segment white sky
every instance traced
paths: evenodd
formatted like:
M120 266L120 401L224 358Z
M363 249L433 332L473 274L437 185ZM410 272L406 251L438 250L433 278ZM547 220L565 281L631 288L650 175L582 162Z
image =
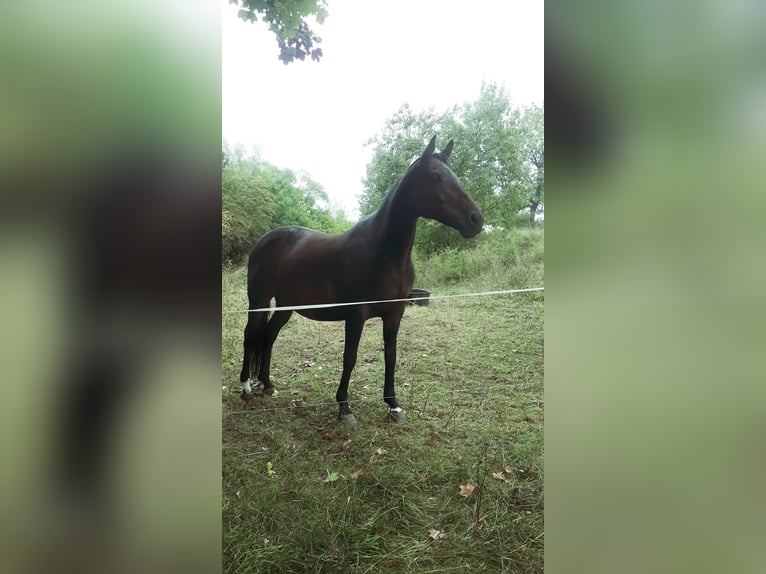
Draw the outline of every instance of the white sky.
M334 205L342 207L353 220L358 216L357 199L372 150L363 144L383 127L386 120L406 101L416 112L433 107L438 111L477 97L483 79L505 85L515 106L544 103L544 6L542 0L475 0L468 2L437 0L330 0L325 24L311 27L322 39L323 57L319 63L308 59L285 65L279 60L276 40L263 23L249 24L238 19L236 7L222 0L222 136L231 146L241 142L248 150L258 146L264 160L281 167L307 171L324 188ZM437 140L437 150L447 143Z

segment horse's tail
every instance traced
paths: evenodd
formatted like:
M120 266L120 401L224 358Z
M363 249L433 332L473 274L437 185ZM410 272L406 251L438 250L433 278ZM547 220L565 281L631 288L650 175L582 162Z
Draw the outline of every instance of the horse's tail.
M256 312L250 311L244 333L244 352L242 370L240 376L240 382L244 383L251 379L257 380L267 340L267 325L270 314L267 310ZM247 275L247 292L249 309L268 308L271 298L267 288L262 283L264 277L269 277L269 270L263 266L264 250L263 243L268 234L258 241L252 250L248 258Z
M240 376L240 382L244 383L250 379L251 377L257 379L260 368L261 360L265 347L267 324L269 316L269 312L251 312L248 317L248 321L244 333L244 349L242 370Z

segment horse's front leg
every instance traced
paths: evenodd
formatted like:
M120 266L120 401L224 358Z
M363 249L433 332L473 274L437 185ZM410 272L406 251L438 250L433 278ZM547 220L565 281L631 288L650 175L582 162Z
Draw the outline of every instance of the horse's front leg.
M364 320L360 318L346 319L345 326L345 340L343 360L343 370L340 383L336 395L336 399L340 408L338 418L347 424L352 425L356 424L356 420L348 404L348 386L351 373L356 363L358 348L364 324Z
M385 360L385 365L384 400L389 406L389 416L398 422L406 422L406 417L404 410L399 406L395 395L394 376L396 361L396 349L398 332L402 316L404 312L404 304L395 312L383 318L384 354Z

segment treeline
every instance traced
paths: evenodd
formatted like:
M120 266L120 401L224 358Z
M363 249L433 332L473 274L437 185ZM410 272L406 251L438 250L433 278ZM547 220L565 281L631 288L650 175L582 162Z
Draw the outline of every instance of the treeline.
M248 154L240 145L232 149L225 142L222 149L222 252L224 264L236 264L244 260L252 247L262 235L272 229L287 225L298 225L329 233L341 232L352 225L341 209L332 209L327 195L321 185L310 178L308 174L274 166L264 161L255 153Z
M464 187L482 209L487 227L494 229L534 226L536 216L544 210L544 108L536 106L514 108L506 88L491 84L482 84L478 99L438 112L432 110L416 113L405 103L366 144L372 146L372 159L368 165L359 204L362 217L372 213L395 182L422 151L433 135L437 134L437 150L442 149L451 138L456 142L449 163ZM231 149L224 143L222 155L222 195L223 258L226 263L241 263L258 239L269 230L286 225L298 225L330 233L342 232L353 224L340 209L331 209L327 194L308 174L276 167L240 147ZM463 249L473 245L476 240L463 240L457 231L432 221L420 219L414 247L418 255L425 256L450 248Z

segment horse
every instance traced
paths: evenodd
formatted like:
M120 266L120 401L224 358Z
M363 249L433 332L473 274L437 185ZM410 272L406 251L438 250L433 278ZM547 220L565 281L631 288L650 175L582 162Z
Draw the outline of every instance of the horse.
M480 209L463 189L447 163L453 146L452 139L441 152L435 152L435 135L421 154L394 184L375 212L340 234L328 234L296 226L281 227L268 232L255 244L248 257L247 290L249 305L248 319L244 332L244 353L240 381L242 385L241 398L247 403L252 397L252 376L256 374L265 395L274 395L274 387L270 375L272 347L280 331L294 312L288 309L273 312L253 310L268 308L273 297L278 307L361 302L361 304L297 310L302 316L318 321L346 321L342 373L336 397L339 408L338 419L350 425L357 424L348 402L348 386L364 325L369 318L382 318L385 368L383 398L388 407L388 415L396 422L406 422L406 415L396 399L394 384L397 337L407 298L415 280L411 256L418 217L428 218L457 229L464 238L474 237L482 230L484 219Z

